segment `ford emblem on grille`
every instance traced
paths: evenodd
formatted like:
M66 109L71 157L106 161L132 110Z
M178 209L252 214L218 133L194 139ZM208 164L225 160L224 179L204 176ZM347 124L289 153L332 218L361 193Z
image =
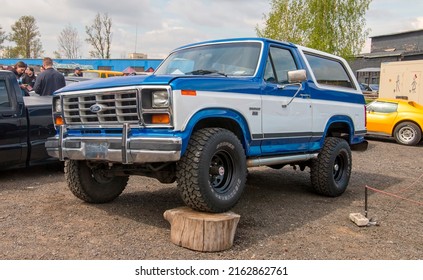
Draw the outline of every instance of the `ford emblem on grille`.
M99 104L95 104L91 106L90 107L90 111L94 113L98 113L103 111L105 109L104 106L103 106Z

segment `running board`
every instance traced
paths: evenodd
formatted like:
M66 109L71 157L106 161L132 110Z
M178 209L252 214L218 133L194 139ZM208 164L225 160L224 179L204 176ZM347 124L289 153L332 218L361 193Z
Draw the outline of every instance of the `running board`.
M247 162L247 167L254 167L271 165L282 164L287 164L291 163L307 161L311 159L314 159L318 157L318 153L314 153L316 154L303 154L299 155L277 156L273 156L256 158L248 159Z

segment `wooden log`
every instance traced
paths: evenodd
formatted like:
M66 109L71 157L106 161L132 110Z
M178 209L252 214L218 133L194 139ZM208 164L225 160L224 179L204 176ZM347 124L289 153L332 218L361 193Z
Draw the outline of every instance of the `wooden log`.
M241 216L232 212L218 213L207 213L195 211L187 207L181 207L164 211L164 218L171 224L171 242L179 246L198 251L211 252L222 251L228 249L232 246L238 222Z

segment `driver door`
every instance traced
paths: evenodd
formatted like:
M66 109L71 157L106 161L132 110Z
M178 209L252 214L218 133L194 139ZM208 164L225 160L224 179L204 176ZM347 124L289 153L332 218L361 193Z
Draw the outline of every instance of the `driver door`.
M287 75L289 71L298 69L296 62L289 49L280 47L272 46L269 52L264 78L266 85L262 97L263 118L262 129L263 133L262 150L264 154L297 152L302 151L308 151L312 128L312 109L310 99L304 88L305 82L303 82L301 87L298 85L289 85Z
M25 153L27 144L26 141L26 126L22 128L22 121L26 121L24 117L19 116L19 111L14 100L15 96L13 96L13 86L8 81L7 75L2 75L0 74L0 169L7 168L14 166L25 166L25 159L26 155ZM21 94L20 89L16 88L20 91L17 93Z

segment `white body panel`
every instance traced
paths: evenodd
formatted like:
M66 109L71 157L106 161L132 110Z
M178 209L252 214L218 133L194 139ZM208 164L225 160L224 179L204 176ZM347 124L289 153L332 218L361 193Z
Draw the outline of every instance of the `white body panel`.
M197 91L196 96L181 95L181 91L174 91L173 102L174 102L173 107L178 109L174 111L174 126L176 131L183 131L194 114L204 109L221 108L226 108L238 112L243 116L244 116L250 129L251 134L261 133L261 110L257 114L253 114L253 110L250 108L261 108L261 96L258 94L245 94L222 92L207 92Z
M263 96L263 134L272 134L307 133L312 132L312 111L310 99L294 98L290 104L286 106L286 104L290 101L292 97L278 96L273 95L267 96Z
M356 104L341 102L321 100L312 100L313 114L312 118L313 120L313 131L318 132L323 132L328 121L332 116L348 116L353 122L355 131L362 131L366 129L365 124L364 105L360 104Z
M188 123L192 116L203 109L218 108L224 108L239 112L246 120L251 134L270 134L303 132L311 132L322 133L332 116L340 115L350 117L354 124L356 131L365 130L364 106L360 104L313 99L297 97L286 107L282 106L288 103L291 98L283 96L252 94L245 94L222 92L204 92L198 91L196 96L181 95L181 91L174 91L174 106L179 109L174 112L174 128L178 131L184 131ZM252 113L257 111L257 115Z

